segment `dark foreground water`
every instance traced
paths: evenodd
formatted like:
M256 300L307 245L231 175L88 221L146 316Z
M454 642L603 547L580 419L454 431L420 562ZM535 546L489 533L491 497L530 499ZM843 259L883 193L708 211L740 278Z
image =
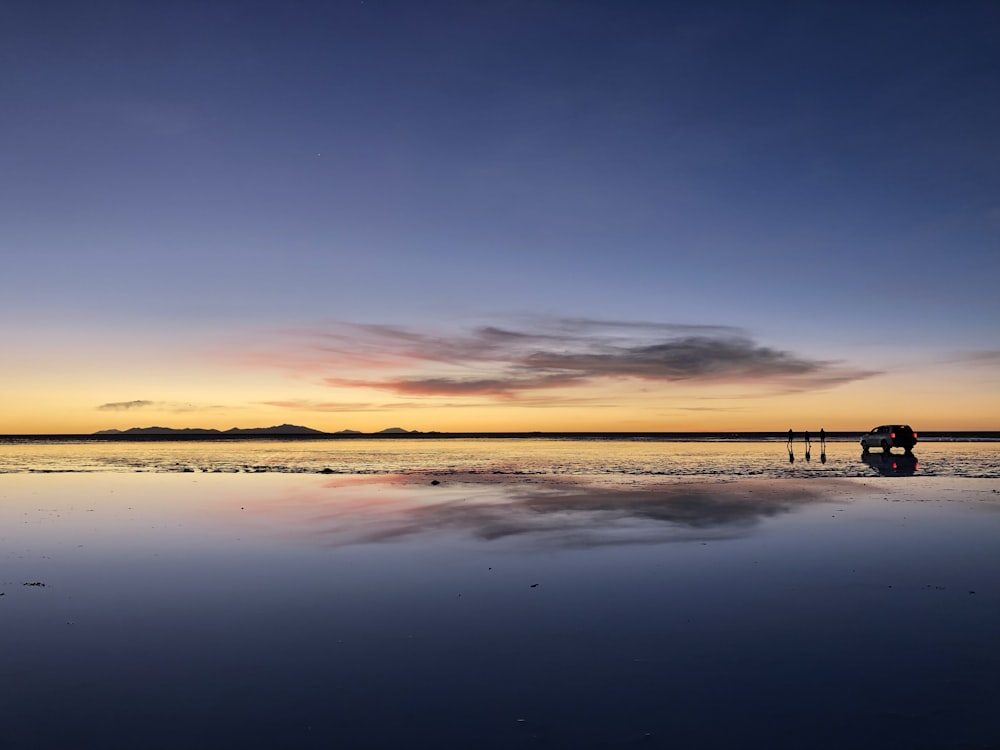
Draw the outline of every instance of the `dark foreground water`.
M438 466L434 472L343 474L84 471L0 474L0 748L399 748L805 748L994 749L1000 746L1000 483L995 479L946 476L884 476L862 463L862 478L693 475L561 471L485 474Z

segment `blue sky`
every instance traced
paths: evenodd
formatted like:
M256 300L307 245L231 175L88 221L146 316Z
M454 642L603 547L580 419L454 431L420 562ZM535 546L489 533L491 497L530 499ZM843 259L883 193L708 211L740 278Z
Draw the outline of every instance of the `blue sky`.
M4 259L0 304L12 358L28 339L57 349L67 341L132 341L188 341L195 347L284 328L349 324L405 327L426 336L495 325L535 334L555 319L723 327L765 347L866 372L949 361L995 362L1000 346L1000 96L1000 10L995 3L358 2L242 3L9 2L1 15L0 219ZM122 378L120 401L158 400ZM995 367L982 379L983 397L996 405Z

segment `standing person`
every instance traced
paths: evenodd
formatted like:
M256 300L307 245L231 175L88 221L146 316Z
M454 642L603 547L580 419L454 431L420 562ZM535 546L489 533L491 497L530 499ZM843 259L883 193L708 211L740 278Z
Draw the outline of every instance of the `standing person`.
M791 447L793 442L794 436L793 430L791 428L788 430L788 434L787 443L790 450Z
M820 430L820 435L821 451L825 452L825 431L822 427Z
M809 431L807 429L804 433L804 440L807 452L811 448L810 435Z

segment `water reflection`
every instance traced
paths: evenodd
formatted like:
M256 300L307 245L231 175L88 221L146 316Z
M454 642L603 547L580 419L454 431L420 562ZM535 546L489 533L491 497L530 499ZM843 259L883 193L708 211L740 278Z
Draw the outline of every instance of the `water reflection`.
M4 748L348 747L553 748L695 747L711 750L748 746L777 750L863 748L993 747L996 735L998 594L1000 516L994 480L851 481L838 479L618 481L516 479L401 477L161 474L25 475L0 475L0 523L5 553L0 602L6 643L1 682L5 697ZM728 544L645 544L722 537L742 537Z
M883 476L910 476L916 473L919 468L917 457L912 453L896 454L886 451L878 453L867 452L861 454L861 461Z
M689 540L733 538L743 536L764 519L789 513L806 504L833 501L834 489L844 489L837 479L805 482L686 483L600 487L576 483L448 483L419 493L417 501L404 506L382 501L382 512L372 513L370 507L325 506L321 514L309 513L307 534L325 545L336 545L386 542L432 533L458 534L484 541L518 540L545 547L576 548ZM323 498L317 497L309 505L314 511ZM443 496L428 503L437 493Z

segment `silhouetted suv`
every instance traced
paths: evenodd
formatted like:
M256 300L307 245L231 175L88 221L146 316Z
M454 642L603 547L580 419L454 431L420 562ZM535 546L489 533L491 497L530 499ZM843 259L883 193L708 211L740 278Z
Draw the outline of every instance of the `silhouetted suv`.
M884 425L876 427L861 437L860 441L863 451L867 452L870 448L878 447L887 452L894 447L902 447L907 453L911 451L917 442L917 434L907 425Z

